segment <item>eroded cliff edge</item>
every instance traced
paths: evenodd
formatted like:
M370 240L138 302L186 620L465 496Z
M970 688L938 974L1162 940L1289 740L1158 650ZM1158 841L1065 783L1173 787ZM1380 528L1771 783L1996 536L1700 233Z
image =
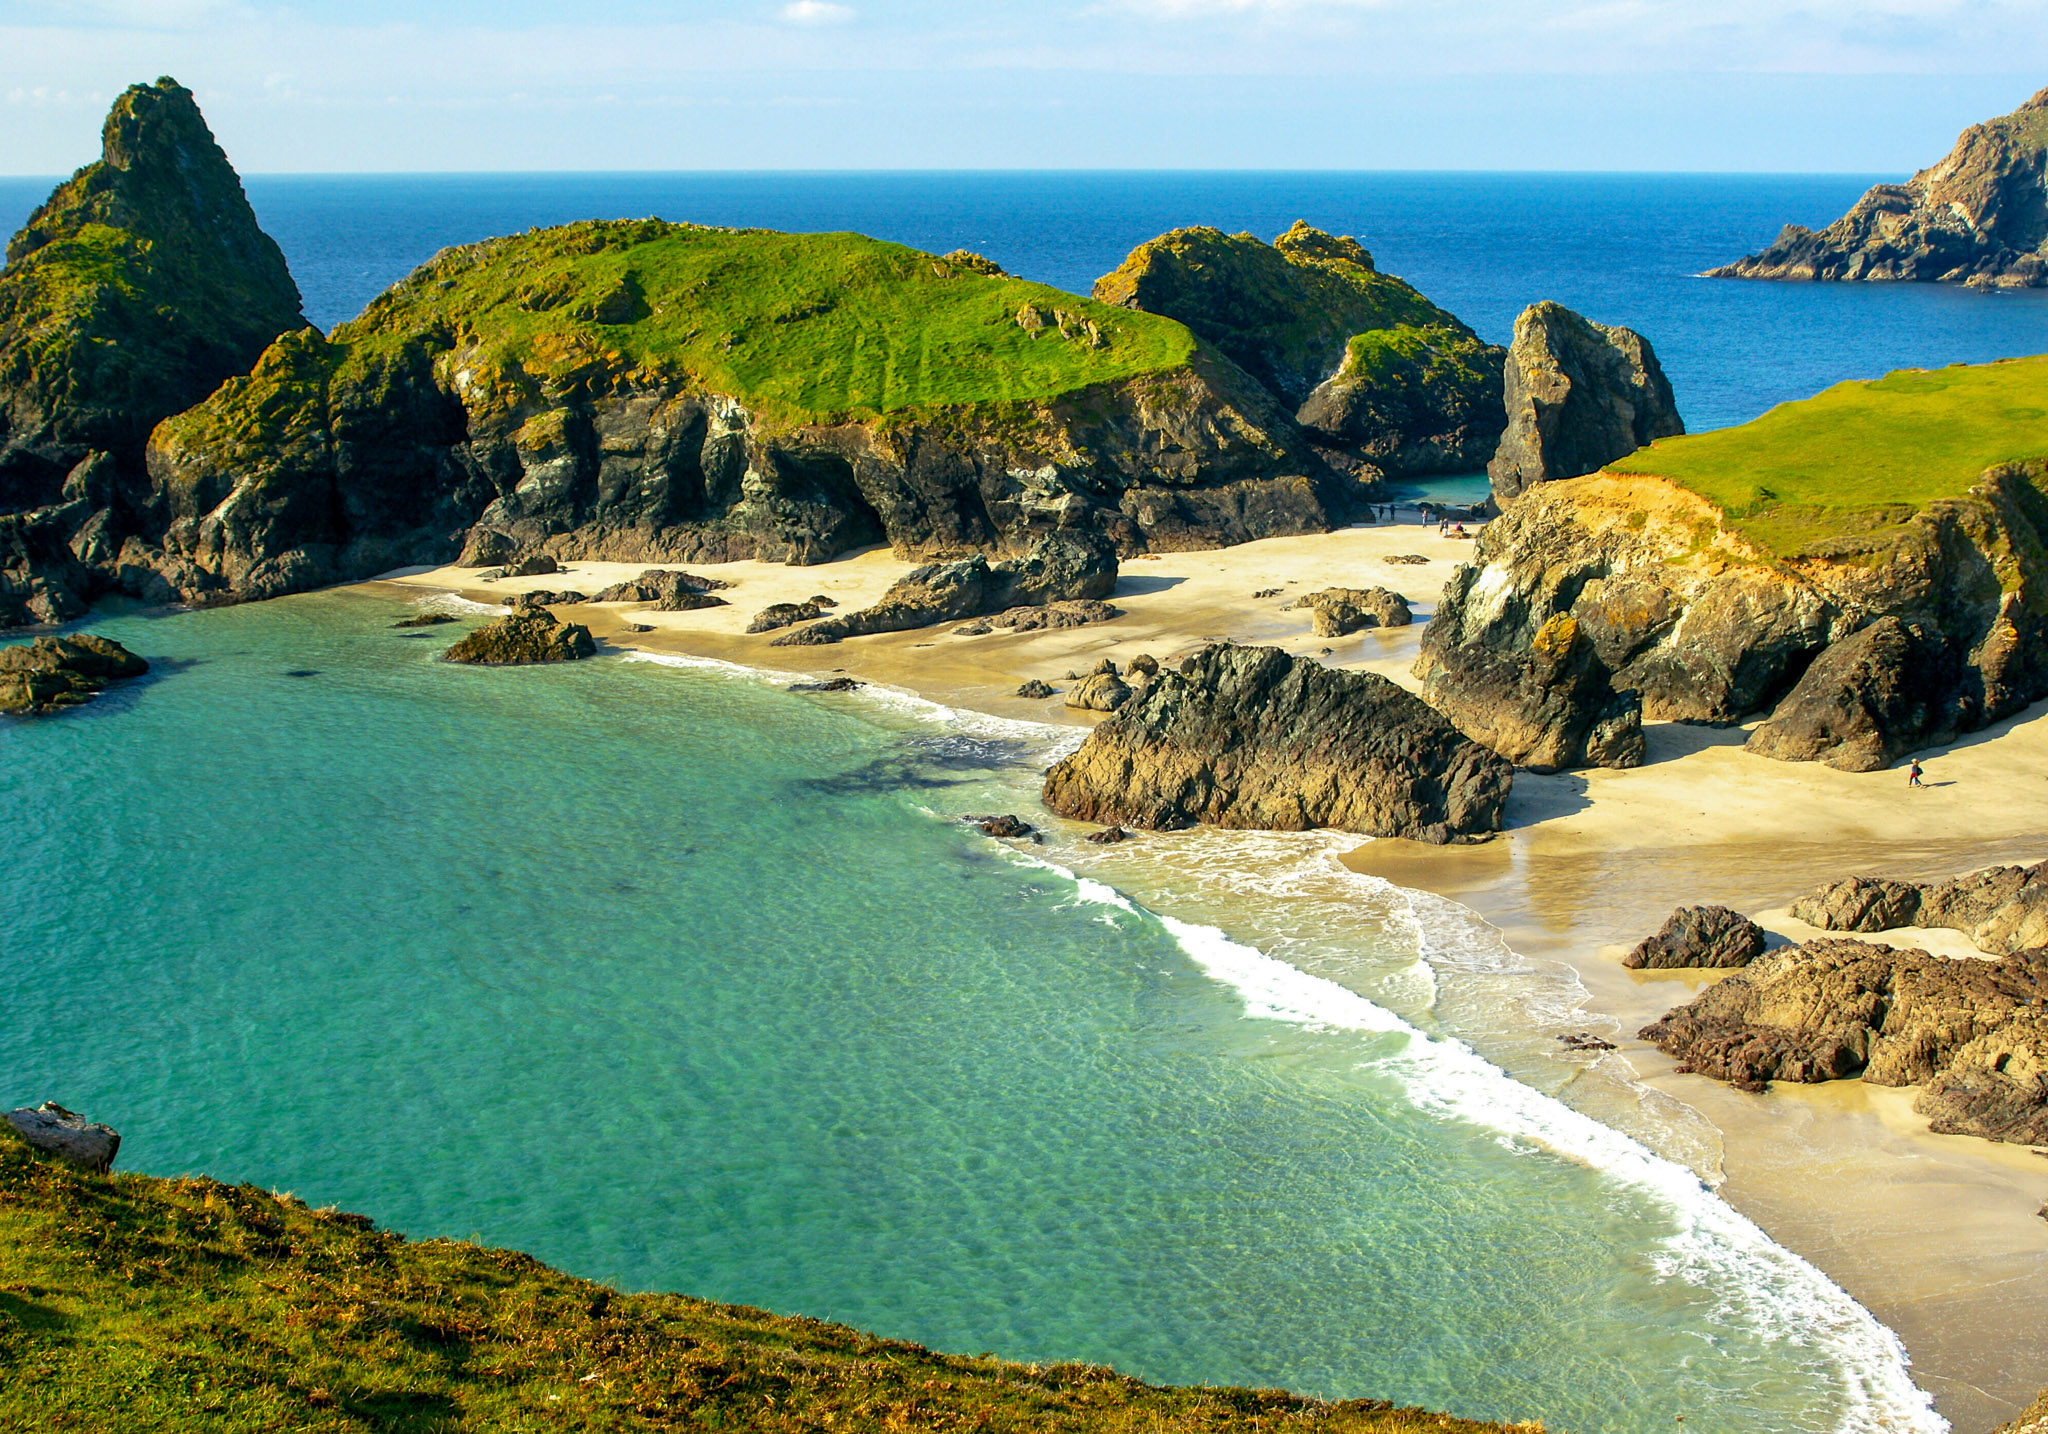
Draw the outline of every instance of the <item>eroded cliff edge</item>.
M2043 89L2011 114L1967 128L1947 157L1901 184L1876 185L1843 217L1820 232L1789 224L1767 250L1709 271L1707 276L1769 279L1962 282L1978 287L2040 287L2048 284L2048 89Z
M2033 414L2048 385L2048 360L2024 360L1848 384L1739 428L1658 443L1589 477L1537 485L1508 506L1448 585L1417 662L1426 697L1472 737L1529 766L1631 765L1642 751L1627 729L1640 717L1724 724L1766 715L1748 745L1768 756L1870 771L1909 751L1995 722L2048 695L2042 640L2048 613L2048 468L2040 461L1989 462L1992 455L2048 450Z

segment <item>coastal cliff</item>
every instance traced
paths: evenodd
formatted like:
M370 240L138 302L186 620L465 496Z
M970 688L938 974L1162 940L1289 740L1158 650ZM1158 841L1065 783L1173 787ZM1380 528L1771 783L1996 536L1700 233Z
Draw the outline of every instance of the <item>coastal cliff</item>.
M1871 771L1909 750L1996 722L2048 694L2048 664L2040 657L2048 604L2048 469L2038 462L1985 463L1995 455L2048 448L2028 414L2048 388L2048 360L2027 360L1848 384L1739 428L1657 444L1590 477L1538 485L1511 504L1448 584L1415 668L1427 697L1466 731L1514 760L1549 766L1630 764L1629 750L1573 737L1580 729L1598 735L1621 694L1635 694L1643 717L1723 724L1769 713L1749 746L1764 755ZM1572 660L1538 660L1560 646Z
M1379 271L1370 253L1352 237L1335 237L1299 221L1271 243L1206 227L1178 229L1137 247L1121 266L1096 282L1093 297L1105 303L1176 318L1267 388L1338 464L1362 479L1472 470L1486 464L1504 424L1501 395L1503 354L1406 282Z
M2043 89L2011 114L1967 128L1947 157L1901 184L1881 184L1870 189L1846 215L1820 232L1790 224L1767 250L1708 271L1707 276L1763 279L1963 282L1982 289L2048 286L2048 89Z
M143 447L156 422L199 401L228 376L245 372L273 338L305 326L298 293L275 242L262 232L232 169L187 90L169 78L130 88L116 100L103 128L102 157L57 188L9 243L0 282L0 625L63 620L82 612L95 588L105 585L104 566L147 495Z
M518 551L621 561L818 560L881 541L907 556L1020 551L1055 528L1094 529L1127 550L1208 546L1328 527L1324 466L1265 392L1171 321L1118 310L863 236L712 229L651 221L578 224L446 251L329 336L289 335L264 355L253 373L158 428L148 454L162 542L122 553L123 582L154 572L158 595L262 597L410 562L448 561L464 546L484 562Z
M360 1216L213 1179L91 1174L34 1154L10 1129L0 1133L0 1278L5 1283L10 1378L0 1378L0 1425L108 1430L532 1428L647 1432L688 1426L798 1432L826 1428L971 1428L995 1431L1329 1431L1338 1434L1477 1434L1508 1429L1365 1400L1328 1403L1272 1390L1154 1387L1098 1366L1025 1364L944 1354L825 1322L664 1294L630 1294L563 1274L522 1253L445 1240L409 1241Z

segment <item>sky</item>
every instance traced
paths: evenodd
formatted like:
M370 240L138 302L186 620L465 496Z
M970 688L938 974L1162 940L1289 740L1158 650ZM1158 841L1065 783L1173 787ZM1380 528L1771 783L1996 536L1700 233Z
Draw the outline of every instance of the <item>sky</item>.
M124 85L169 73L193 89L223 144L243 172L994 168L1714 170L1905 174L1940 157L1964 125L2009 110L2048 83L2048 0L986 0L610 0L602 5L564 0L0 0L0 174L59 175L95 156L100 116Z

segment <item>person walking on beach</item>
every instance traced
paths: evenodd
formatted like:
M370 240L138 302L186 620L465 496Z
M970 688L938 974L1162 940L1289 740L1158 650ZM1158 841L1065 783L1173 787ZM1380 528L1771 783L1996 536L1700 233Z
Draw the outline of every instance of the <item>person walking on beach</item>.
M1908 774L1908 783L1910 788L1923 788L1921 765L1916 757L1910 760Z

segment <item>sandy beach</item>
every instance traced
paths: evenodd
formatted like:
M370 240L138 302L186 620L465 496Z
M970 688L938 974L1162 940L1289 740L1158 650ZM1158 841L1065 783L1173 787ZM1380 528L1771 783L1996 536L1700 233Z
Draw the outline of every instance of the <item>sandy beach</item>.
M2048 859L2048 710L2039 709L1923 757L1929 788L1910 792L1900 771L1854 774L1747 755L1742 731L1653 724L1642 769L1517 776L1505 836L1482 845L1438 849L1388 839L1363 844L1346 859L1357 869L1459 901L1485 917L1525 957L1569 966L1588 990L1588 1017L1611 1018L1621 1055L1644 1084L1703 1113L1722 1134L1722 1193L1775 1237L1829 1274L1905 1340L1918 1378L1959 1432L1979 1434L2013 1415L2048 1382L2048 1352L2037 1333L2048 1306L2048 1160L2025 1148L1929 1134L1906 1092L1847 1082L1751 1095L1687 1075L1633 1033L1698 989L1699 973L1629 973L1617 958L1681 903L1719 901L1749 913L1787 941L1811 934L1788 917L1790 901L1819 882L1852 874L1940 877L2000 862ZM1384 526L1128 560L1113 602L1125 615L1108 624L1050 632L960 637L946 627L814 647L776 647L743 629L762 607L825 594L847 609L868 605L911 565L877 549L808 569L746 562L692 568L731 583L727 606L679 614L592 604L557 609L610 645L701 656L796 673L842 672L994 715L1079 724L1092 720L1059 702L1015 697L1017 684L1148 653L1166 662L1215 640L1266 644L1416 686L1408 671L1444 580L1472 543L1438 537L1436 527ZM491 604L524 590L592 591L637 574L644 565L573 562L560 574L482 584L469 569L410 570L377 580L380 590L416 597L443 591ZM1291 601L1323 587L1378 585L1400 591L1416 610L1414 627L1320 640ZM1880 938L1967 959L1974 951L1957 933L1911 931Z

